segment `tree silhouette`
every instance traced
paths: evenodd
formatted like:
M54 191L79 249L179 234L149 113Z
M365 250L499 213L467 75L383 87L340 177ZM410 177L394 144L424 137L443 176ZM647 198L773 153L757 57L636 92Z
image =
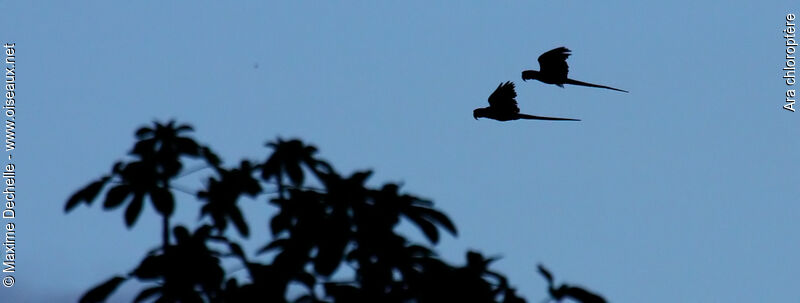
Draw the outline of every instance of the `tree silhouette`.
M67 213L82 203L91 205L107 185L103 209L111 210L126 204L123 221L132 229L147 199L163 219L162 243L146 255L133 270L123 275L116 275L85 293L79 302L102 302L123 282L133 279L149 283L132 301L178 302L525 302L502 274L493 271L488 267L494 260L473 251L466 252L466 263L461 266L449 264L438 257L432 247L440 239L440 229L456 236L458 230L447 216L433 207L432 202L401 191L399 184L387 183L377 188L366 186L372 171L358 171L346 176L339 174L329 163L315 156L317 149L298 140L277 140L266 145L273 151L263 162L242 161L236 167L225 167L211 149L183 135L192 128L171 122L138 129L137 140L131 152L132 161L114 163L111 172L77 191L66 203ZM189 159L201 160L212 171L205 186L196 192L196 199L201 202L198 227L193 230L183 225L170 226L170 218L176 207L171 184L183 172L183 162ZM271 236L258 251L248 254L227 229L232 225L242 240L249 238L251 228L238 205L244 196L277 207L269 222ZM429 243L416 243L394 230L404 220L419 228ZM231 275L237 270L221 266L224 260L237 260L245 272L240 275Z

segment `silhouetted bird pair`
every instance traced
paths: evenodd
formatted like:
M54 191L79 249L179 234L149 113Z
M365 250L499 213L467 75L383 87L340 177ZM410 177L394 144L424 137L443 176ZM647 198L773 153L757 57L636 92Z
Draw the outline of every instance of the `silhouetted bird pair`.
M564 84L580 85L585 86L609 89L628 93L627 91L606 86L588 83L575 80L568 78L568 65L565 60L571 55L570 50L564 47L560 47L542 54L538 59L540 67L540 71L528 70L522 72L522 78L524 81L531 80L538 80L547 84L554 84L562 88ZM496 90L491 94L488 100L489 107L474 109L473 116L476 120L481 117L489 118L500 121L506 121L522 119L553 120L580 121L579 119L561 118L536 116L519 113L520 110L515 99L517 95L515 91L515 86L513 82L508 81L500 84Z

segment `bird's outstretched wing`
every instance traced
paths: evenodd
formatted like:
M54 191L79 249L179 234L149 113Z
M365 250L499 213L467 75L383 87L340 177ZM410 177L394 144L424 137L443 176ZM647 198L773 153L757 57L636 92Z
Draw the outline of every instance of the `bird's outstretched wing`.
M568 74L568 65L566 61L569 56L571 51L565 47L558 47L542 54L538 59L540 66L540 73L548 74L555 78L566 79Z
M488 100L490 107L505 111L512 111L517 114L519 111L516 100L514 99L517 95L515 91L515 87L514 82L508 81L504 83L501 83L495 91L489 96Z

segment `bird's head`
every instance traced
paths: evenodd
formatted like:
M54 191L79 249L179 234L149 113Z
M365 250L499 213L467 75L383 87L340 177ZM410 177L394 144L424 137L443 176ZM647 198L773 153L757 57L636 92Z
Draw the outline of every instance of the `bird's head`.
M482 108L478 108L473 111L473 116L476 121L479 117L485 117L484 110L486 109Z
M539 79L538 78L539 71L531 70L527 70L522 72L522 77L523 81Z

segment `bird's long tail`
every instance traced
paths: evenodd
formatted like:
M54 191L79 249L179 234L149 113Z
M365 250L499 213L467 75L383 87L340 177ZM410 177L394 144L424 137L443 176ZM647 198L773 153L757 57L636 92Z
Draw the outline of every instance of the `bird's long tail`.
M600 85L583 82L571 79L567 79L565 83L566 84L578 85L591 87L602 88L618 91L628 93L628 91L615 88L607 86Z
M563 118L551 117L536 116L524 114L518 114L520 119L528 119L543 120L547 120L568 121L580 121L580 119Z

